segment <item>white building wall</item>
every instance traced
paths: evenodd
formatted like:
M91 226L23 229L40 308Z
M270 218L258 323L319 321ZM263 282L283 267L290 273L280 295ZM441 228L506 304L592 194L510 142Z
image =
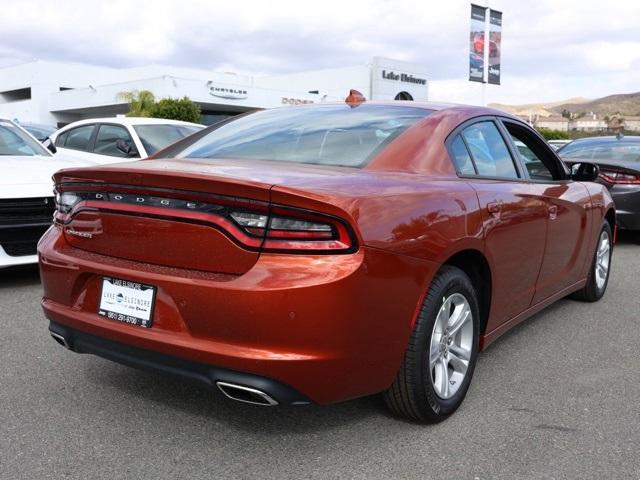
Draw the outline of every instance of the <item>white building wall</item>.
M540 119L535 122L535 126L538 128L552 129L553 130L568 131L569 127L569 120L563 121L547 121L543 119Z
M37 61L0 69L0 92L27 88L31 88L31 99L5 102L0 94L0 117L29 122L52 124L65 123L81 119L126 113L126 103L119 98L119 92L137 90L151 90L157 98L180 98L186 96L200 105L203 111L234 113L256 108L270 108L283 105L329 101L342 101L350 89L357 89L371 100L393 100L400 91L408 92L415 100L427 101L426 71L418 65L375 56L369 63L355 66L262 77L256 77L188 68L157 65L120 69L80 64ZM424 85L402 81L401 75L424 79ZM383 73L395 72L388 78L383 78ZM60 91L61 87L73 89Z
M332 69L326 69L256 78L254 83L258 86L269 89L288 89L294 94L306 94L311 91L319 91L318 100L337 101L344 99L350 89L355 89L364 94L366 98L371 98L370 68L366 65L355 66Z
M153 92L156 98L180 98L186 96L202 106L215 105L216 108L224 108L230 111L243 111L255 108L268 108L282 105L282 99L293 94L290 90L278 89L267 89L226 82L215 82L203 79L198 80L166 76L109 84L91 88L85 88L53 93L50 97L48 103L52 112L58 112L81 113L89 108L110 109L126 111L126 104L119 96L120 92L135 90L149 90ZM246 98L227 98L215 97L211 93L213 87L246 92ZM317 100L316 96L309 94L295 94L303 100L310 102Z
M418 65L412 63L380 57L373 57L369 63L357 66L310 71L298 73L255 78L256 85L272 88L277 85L302 93L318 90L321 97L326 96L325 100L334 101L339 101L345 98L350 89L355 89L361 92L367 99L376 100L394 100L397 94L401 92L407 92L417 101L428 101L428 86L426 69ZM424 84L410 82L403 79L403 75L412 77L416 80L424 80ZM390 78L383 78L383 71L387 77L400 77L396 79Z
M60 92L60 87L71 88L86 87L92 83L113 81L117 78L119 73L117 69L80 64L68 63L62 64L54 62L37 61L10 67L0 68L0 92L31 87L31 99L7 103L0 103L0 117L43 123L56 124L56 118L50 111L48 104L49 95Z

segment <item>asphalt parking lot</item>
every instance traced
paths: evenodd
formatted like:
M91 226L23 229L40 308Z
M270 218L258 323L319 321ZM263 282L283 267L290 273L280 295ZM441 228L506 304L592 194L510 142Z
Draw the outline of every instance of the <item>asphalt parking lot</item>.
M332 478L579 479L640 478L640 330L638 321L640 312L640 246L624 236L614 252L612 276L605 299L595 305L563 300L506 334L481 355L469 395L457 415L436 426L416 425L390 417L377 396L326 407L266 408L238 405L190 384L124 367L96 357L71 354L50 339L39 304L41 290L36 269L0 273L0 455L0 479L75 478L79 479L154 478Z

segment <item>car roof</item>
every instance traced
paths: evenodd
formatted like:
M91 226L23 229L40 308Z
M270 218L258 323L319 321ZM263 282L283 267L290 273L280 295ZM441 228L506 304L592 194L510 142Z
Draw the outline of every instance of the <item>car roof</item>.
M204 125L194 123L175 120L146 117L104 117L100 118L95 118L76 121L69 124L61 128L67 130L69 127L95 123L107 123L118 124L126 126L141 125L160 125L164 124L192 126L204 128Z
M640 136L634 135L630 136L624 136L620 137L614 136L607 136L589 137L577 139L572 142L577 144L600 143L605 143L628 142L640 142Z

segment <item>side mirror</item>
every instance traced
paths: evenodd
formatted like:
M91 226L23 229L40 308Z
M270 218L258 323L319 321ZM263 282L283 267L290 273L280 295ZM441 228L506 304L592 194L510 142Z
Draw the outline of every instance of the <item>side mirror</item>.
M128 142L122 139L118 139L117 141L116 139L116 148L123 153L130 157L136 156L138 152L137 151L135 147Z
M571 165L571 179L576 181L580 181L593 182L597 180L599 175L600 170L598 165L592 163L586 162L581 162Z
M57 153L57 148L49 136L42 141L43 146L49 150L53 154Z

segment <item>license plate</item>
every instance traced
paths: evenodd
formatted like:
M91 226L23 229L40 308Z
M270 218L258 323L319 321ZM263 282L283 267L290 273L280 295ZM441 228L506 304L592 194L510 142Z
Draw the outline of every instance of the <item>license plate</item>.
M152 326L154 305L155 301L156 287L135 282L107 277L103 277L98 310L98 314L107 318L123 322L148 328Z

